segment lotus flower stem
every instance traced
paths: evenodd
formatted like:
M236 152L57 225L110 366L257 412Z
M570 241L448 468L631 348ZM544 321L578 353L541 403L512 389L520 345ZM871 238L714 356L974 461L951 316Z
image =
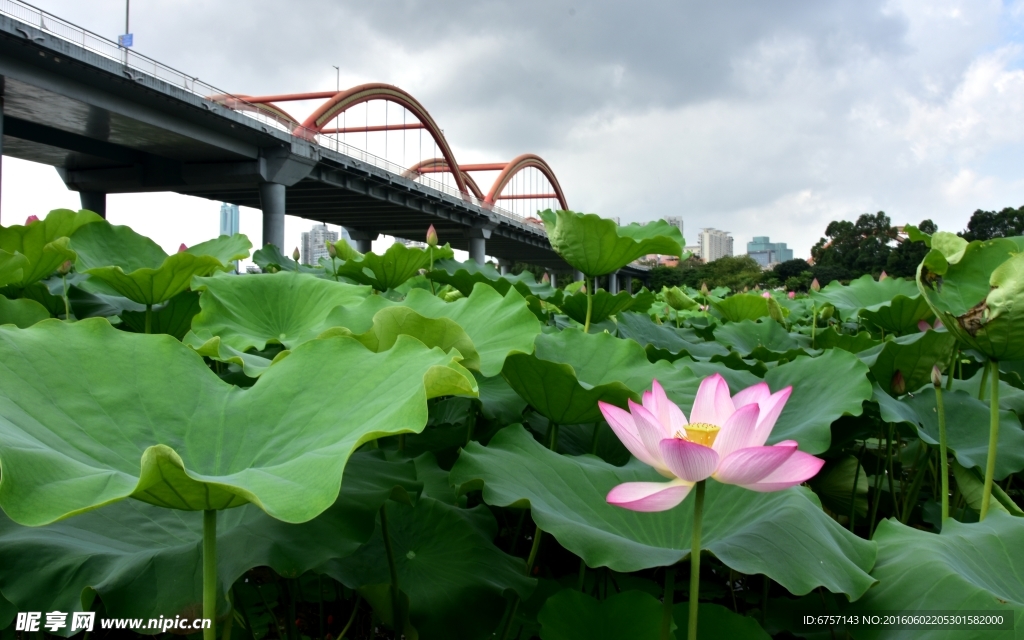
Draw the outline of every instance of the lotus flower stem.
M675 566L667 566L664 585L663 608L661 626L661 640L669 640L672 638L671 629L673 618L673 611L675 587Z
M693 528L690 558L691 564L689 603L688 640L697 640L699 592L700 568L701 533L704 493L706 480L698 481L693 489L695 494Z
M896 505L896 497L894 489L893 441L894 429L894 424L889 423L889 427L886 440L886 458L887 478L890 495L890 499L893 503L894 507L894 515L896 515L897 506Z
M981 508L978 521L983 521L987 514L991 497L993 483L998 442L999 424L999 373L997 360L990 360L986 369L991 368L990 421L990 428L987 459Z
M942 385L935 385L937 413L939 432L939 451L941 470L941 517L943 522L949 518L949 476L946 425Z
M949 363L946 370L947 371L946 390L951 390L957 361L959 356L959 350L955 345Z
M66 279L66 275L62 273L63 293L63 300L65 308L65 321L71 321L71 318L69 305L68 292Z
M855 525L856 507L856 500L859 476L862 465L862 459L866 446L866 441L862 446L857 457L857 463L854 476L853 487L851 493L851 506L849 520L849 529L852 533Z
M217 583L216 546L216 535L217 511L208 509L203 511L203 541L202 546L203 552L202 556L203 568L203 617L210 621L210 626L203 631L203 640L216 640L215 622L216 618Z
M591 320L593 301L592 303L592 286L586 287L587 303L587 310L584 329L584 333L589 333L589 329Z
M152 324L152 305L147 303L145 314L145 334L151 334Z
M812 341L811 348L815 350L816 330L816 321L817 313L816 304L812 304L812 326L811 337Z
M380 510L381 526L382 533L391 581L390 590L392 609L392 620L396 638L403 634L404 624L399 593L399 586L397 568L395 562L392 544L389 534L388 523L385 504L381 506Z
M986 383L988 379L989 375L989 368L987 364L983 367L982 376L979 387L978 395L978 399L983 401L985 397L985 391ZM998 373L996 377L998 378Z
M345 635L353 623L358 612L361 602L361 598L357 596L355 604L353 607L353 610L345 626L341 631L338 636L339 640L345 637Z

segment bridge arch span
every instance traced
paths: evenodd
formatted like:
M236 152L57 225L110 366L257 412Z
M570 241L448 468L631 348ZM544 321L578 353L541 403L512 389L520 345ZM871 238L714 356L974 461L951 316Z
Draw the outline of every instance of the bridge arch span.
M540 171L548 180L554 190L560 205L563 209L568 210L568 204L560 185L551 167L541 158L534 154L523 154L510 161L501 171L484 199L486 203L494 204L513 177L519 172L531 167Z
M427 173L446 172L451 172L449 164L444 158L433 158L421 161L411 166L403 173L403 177L415 180L418 177ZM463 179L469 189L477 199L483 201L485 196L476 182L470 174L460 169Z

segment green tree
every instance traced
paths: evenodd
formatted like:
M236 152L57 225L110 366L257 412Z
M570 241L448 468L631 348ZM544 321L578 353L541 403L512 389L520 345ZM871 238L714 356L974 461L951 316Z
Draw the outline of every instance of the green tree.
M986 240L994 238L1019 236L1024 235L1024 205L1016 209L1008 207L999 212L976 210L969 220L967 229L959 234L968 241L979 240Z
M832 221L826 229L825 236L811 249L815 265L823 267L841 267L847 270L852 278L868 273L877 276L886 268L887 262L897 237L897 230L883 211L874 215L868 214L861 215L856 222L842 221Z
M886 265L886 271L889 275L910 278L916 276L918 266L929 249L923 242L913 242L909 240L903 240L889 255ZM930 234L937 232L937 227L933 221L926 219L917 226L922 232Z

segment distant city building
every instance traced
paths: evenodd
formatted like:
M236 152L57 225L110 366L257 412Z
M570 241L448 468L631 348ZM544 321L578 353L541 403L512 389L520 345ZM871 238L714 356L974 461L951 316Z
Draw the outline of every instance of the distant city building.
M328 242L333 243L338 241L339 236L338 232L329 230L325 224L313 226L310 231L301 233L301 263L307 265L315 265L319 264L319 257L330 257L326 246Z
M614 221L617 226L622 226L620 217L618 216L611 216L607 218L613 221Z
M793 259L793 251L787 248L786 243L772 243L769 237L765 236L763 237L754 237L752 241L747 243L747 255L756 261L763 268L769 268L779 263Z
M688 245L684 247L684 251L688 252L693 255L691 257L700 258L700 247L699 243L694 245Z
M729 231L724 231L711 228L701 229L699 246L701 260L706 263L714 261L723 257L729 257L733 256L733 246L734 240Z
M684 225L683 218L680 216L666 216L662 219L670 225L675 226L678 230L685 240Z
M220 210L220 235L235 235L239 233L239 209L237 204L222 203Z

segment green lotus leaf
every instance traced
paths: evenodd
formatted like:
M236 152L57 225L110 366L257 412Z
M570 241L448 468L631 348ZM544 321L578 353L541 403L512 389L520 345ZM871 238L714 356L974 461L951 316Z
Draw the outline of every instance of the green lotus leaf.
M1020 418L1024 419L1024 391L1013 386L1006 382L1005 376L1001 376L999 384L999 405L1001 409L1012 411ZM984 370L979 368L973 376L966 380L954 378L952 388L956 390L961 390L978 398L984 376ZM984 397L988 397L992 380L986 379Z
M91 277L86 274L72 274L67 278L68 282L67 295L72 311L76 319L83 319L93 317L106 317L119 316L126 311L145 312L145 306L134 302L123 296L117 294L90 291ZM61 289L64 283L60 283Z
M538 614L538 621L541 625L540 637L544 640L619 640L626 638L633 640L661 640L662 602L650 594L639 591L624 591L601 601L574 589L565 589L549 597Z
M617 316L620 337L631 339L644 346L651 361L664 360L675 361L682 357L707 358L717 355L728 355L728 348L716 342L705 342L690 328L679 329L666 324L658 325L645 313L624 312Z
M989 405L964 391L954 390L942 393L946 413L947 445L961 465L968 468L985 468L988 450ZM879 388L875 388L874 399L878 402L882 419L891 423L906 423L912 426L923 441L934 446L939 444L935 389L930 385L912 395L896 400ZM999 411L1000 424L994 477L1001 480L1010 474L1024 469L1024 431L1018 418L1011 411Z
M817 357L801 357L789 363L770 369L763 378L773 392L788 386L793 386L793 391L769 438L769 444L789 439L798 441L801 450L815 455L828 450L831 440L830 424L843 415L860 416L863 410L863 403L871 398L872 389L867 377L867 367L854 355L842 350L830 350ZM735 394L739 389L731 389Z
M324 323L331 310L341 305L356 304L371 294L369 287L336 282L297 272L283 272L256 276L195 278L192 288L200 293L200 312L192 321L192 333L185 337L185 343L198 347L214 337L220 337L221 344L235 351L264 350L269 343L277 343L291 349L314 338L325 329Z
M966 468L954 460L951 465L955 482L967 506L980 513L983 500L984 486L983 471ZM990 502L990 508L1008 513L1007 507L998 499ZM1023 511L1013 503L1014 508L1014 515L1020 516L1024 515ZM997 485L993 485L993 493L992 497L996 497L1001 490Z
M769 316L769 308L768 299L756 294L747 293L734 295L719 301L711 300L711 306L730 322L739 322L745 320L756 320L760 318Z
M939 365L941 369L948 362L956 341L955 336L948 332L929 331L922 333L917 333L885 341L881 344L858 354L862 361L870 367L872 375L882 388L889 392L896 372L900 372L904 380L906 390L915 390L929 383L932 366Z
M660 220L644 225L634 223L626 226L619 226L613 221L594 214L582 214L564 210L554 211L549 209L538 213L544 223L552 248L571 266L591 277L612 273L641 257L651 254L681 256L685 242L678 228Z
M593 294L591 321L592 324L631 309L645 312L656 299L645 287L635 295L623 291L613 295L602 289ZM583 293L578 293L564 298L559 306L564 313L577 322L582 324L586 321L587 305L587 295Z
M15 620L18 609L14 604L9 601L0 592L0 629L5 629Z
M30 267L30 263L26 257L20 253L11 253L0 249L0 287L4 287L11 284L17 284L23 280L25 270Z
M391 502L386 505L389 535L400 588L408 597L410 620L421 640L489 637L499 623L506 604L503 594L510 589L525 598L532 590L535 581L526 577L524 561L500 551L492 542L498 531L492 513L483 505L470 509L460 508L423 496L414 507ZM370 541L350 557L326 563L320 570L351 588L390 584L390 578L383 537L379 524Z
M543 334L537 337L534 354L512 353L506 360L501 373L511 387L534 409L557 424L577 424L601 420L598 400L625 407L628 398L639 402L641 393L650 387L653 379L658 379L672 399L679 402L695 393L700 381L688 370L679 369L666 362L650 363L643 348L634 341L618 339L606 333L586 334L576 329L567 329L555 334Z
M819 307L824 303L831 303L845 320L856 319L860 310L875 311L890 304L898 296L912 298L919 295L913 281L891 277L877 281L868 273L845 286L835 280L818 292L811 292L811 296Z
M164 507L190 510L231 508L251 501L276 519L301 523L316 516L336 500L345 463L354 448L381 435L420 431L427 421L426 399L443 395L476 395L476 380L449 356L410 338L400 338L393 349L376 355L350 338L319 339L300 346L246 390L222 382L194 352L170 337L126 333L113 328L103 319L91 319L69 324L50 319L27 329L0 328L0 466L0 506L14 521L31 526L42 525L131 496ZM66 384L72 370L76 385Z
M257 378L267 371L274 362L291 354L289 350L280 351L271 358L268 354L262 355L258 353L240 351L223 342L219 336L215 336L204 341L196 338L195 334L187 333L182 341L198 354L226 364L234 364L241 368L245 376L252 378Z
M432 262L431 255L434 261L453 258L454 254L448 243L442 247L428 248L409 247L400 243L395 243L381 255L372 253L358 254L351 249L343 239L334 246L341 247L338 251L339 256L351 255L349 259L343 261L339 260L336 273L362 284L370 285L381 292L396 288L414 276L422 269L427 269Z
M863 309L858 313L862 323L879 328L886 333L900 336L919 332L918 323L922 320L931 320L934 316L928 303L920 294L909 298L901 294L894 297L889 305L882 305L873 310Z
M200 312L199 294L192 291L184 291L163 304L155 306L152 310L150 332L168 334L180 340L189 332L193 318ZM146 329L145 311L124 310L120 315L124 325L139 333L144 333Z
M502 376L483 377L482 375L477 375L481 415L490 420L495 420L502 424L508 424L519 422L527 403L513 390Z
M869 484L865 470L856 457L846 456L838 460L829 461L809 483L826 508L837 514L847 515L851 513L851 509L855 509L857 515L864 516L868 514L868 494Z
M488 284L504 296L510 287L515 287L524 297L532 295L540 299L560 304L562 291L547 283L537 282L533 274L527 271L515 275L511 274L502 275L490 264L479 264L474 261L461 262L451 259L435 260L434 267L429 276L432 281L453 287L466 296L470 295L477 283Z
M1011 617L1017 630L1024 628L1024 584L1020 577L1024 570L1024 520L992 509L983 523L964 524L952 519L946 520L940 534L929 533L902 524L895 520L882 520L873 537L878 544L878 557L871 574L879 583L850 607L852 614L872 614L879 610L897 611L907 614L939 611L952 614L960 612L983 612ZM856 640L883 638L910 638L925 640L957 640L968 637L1010 639L1017 637L1015 630L977 632L963 629L901 630L884 627L851 627Z
M720 375L727 381L730 390L734 393L761 382L761 378L747 369L738 369L726 368L730 362L692 361L686 357L675 362L677 368L690 370L699 380L716 373ZM685 395L678 401L684 409L692 405L697 387L692 387L693 393ZM735 353L731 351L730 355L738 358ZM689 390L685 388L679 391Z
M716 341L729 346L741 355L765 362L775 361L783 359L791 360L798 356L807 355L810 350L811 337L787 332L783 326L771 318L763 318L759 321L745 320L730 323L716 329L715 334Z
M503 294L484 284L477 283L468 297L447 303L421 289L412 290L403 302L392 302L381 296L371 296L360 303L334 309L323 323L323 327L343 327L357 334L368 332L384 308L398 307L409 308L425 318L445 319L456 324L464 330L479 357L479 363L462 364L479 369L484 376L498 375L509 353L515 351L530 353L533 349L533 342L541 330L540 324L519 292L511 287Z
M861 331L854 335L840 333L831 329L823 329L817 333L815 341L815 347L823 349L841 349L853 353L860 353L868 350L881 344L881 342L873 337L866 331Z
M754 618L748 615L740 615L725 607L711 603L699 603L697 640L714 640L722 638L733 638L747 640L770 640L771 636L762 628ZM687 629L689 616L688 603L677 603L673 608L674 619L678 629Z
M20 328L26 328L35 324L40 321L51 317L50 312L36 301L29 299L20 299L10 300L0 294L0 325L12 324Z
M252 260L264 273L275 273L281 271L289 271L314 274L324 278L328 275L323 267L301 264L282 254L280 249L275 245L269 244L253 252Z
M665 302L669 304L672 308L678 311L697 309L700 304L694 300L683 291L676 286L671 288L664 288L662 292Z
M70 249L68 238L85 226L104 221L101 217L90 211L73 211L65 209L52 210L43 220L26 226L18 225L7 227L0 227L0 250L11 254L20 253L29 263L24 266L21 279L10 283L23 287L48 277L66 260L75 260L75 252Z
M246 258L252 245L244 235L224 236L196 245L185 251L169 256L153 241L136 233L128 227L112 225L104 221L87 226L75 234L71 247L78 253L77 269L90 275L106 284L118 293L139 304L154 305L166 301L186 290L194 276L206 276L218 271L229 269L231 261Z
M0 589L23 610L75 612L91 609L93 596L99 594L108 617L151 618L179 614L185 616L201 609L202 596L201 575L196 569L201 563L202 521L197 515L158 507L134 500L127 500L43 527L23 527L0 514ZM294 578L329 561L351 555L372 536L379 507L395 492L417 493L420 487L412 462L387 462L379 452L353 454L346 467L341 492L333 505L315 519L299 525L285 524L270 517L252 504L218 514L218 593L221 613L227 613L224 591L249 569L266 565L283 577Z
M675 510L653 513L639 513L607 504L605 497L611 488L626 481L665 481L656 471L635 460L622 467L614 467L592 456L568 457L549 451L518 425L502 429L486 448L474 442L468 445L452 470L451 481L464 491L482 488L484 501L492 506L529 505L534 522L593 568L606 566L615 571L633 571L674 564L688 556L691 536L692 504L688 500ZM823 512L815 495L806 488L796 487L774 493L760 493L709 481L705 494L702 546L729 567L743 574L766 574L795 594L804 594L819 586L857 598L875 582L866 573L874 563L875 545L852 534Z

